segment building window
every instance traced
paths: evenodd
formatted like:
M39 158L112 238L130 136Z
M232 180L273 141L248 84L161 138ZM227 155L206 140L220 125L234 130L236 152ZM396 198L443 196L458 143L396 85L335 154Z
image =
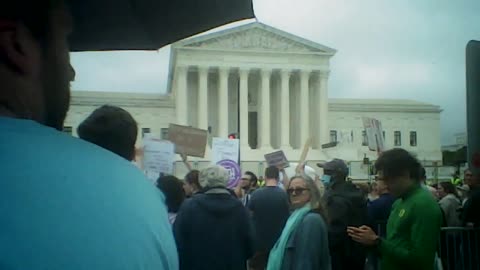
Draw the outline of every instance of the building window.
M411 131L410 134L410 146L417 146L417 132L415 131Z
M161 128L161 139L164 140L168 140L168 128Z
M73 130L71 126L64 126L63 128L63 132L68 134L71 135L72 135L72 130Z
M363 146L367 146L368 144L368 140L366 130L363 130L362 133L362 144Z
M401 132L399 131L395 131L394 134L394 146L401 146Z
M335 130L331 130L330 133L330 142L337 142L337 131Z
M142 128L142 138L144 138L146 134L150 134L151 133L150 128Z
M385 142L385 133L386 135L385 131L382 131L383 139Z
M352 129L350 136L351 134L351 141L353 144L354 140L354 133Z

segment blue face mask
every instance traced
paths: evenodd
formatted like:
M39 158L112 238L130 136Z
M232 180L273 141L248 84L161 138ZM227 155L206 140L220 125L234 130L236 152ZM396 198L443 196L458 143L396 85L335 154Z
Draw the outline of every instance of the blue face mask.
M329 185L331 181L331 176L329 175L324 174L323 176L322 174L321 180L324 185Z

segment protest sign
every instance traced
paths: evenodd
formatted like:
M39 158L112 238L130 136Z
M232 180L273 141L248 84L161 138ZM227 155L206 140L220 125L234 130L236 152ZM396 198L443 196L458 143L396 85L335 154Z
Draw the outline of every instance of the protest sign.
M223 167L228 170L229 174L229 181L227 185L228 188L236 187L241 176L241 172L239 164L239 139L225 139L216 137L212 139L212 163Z
M268 166L272 166L286 168L290 166L290 165L286 157L284 152L281 150L279 151L278 151L263 155L265 156L266 163L267 161Z
M160 174L160 173L167 174L173 174L173 166L175 155L174 150L174 146L171 142L167 141L160 140L149 138L144 140L143 159L144 170L146 171L147 175L152 181L156 181Z
M212 140L212 163L216 164L218 162L222 160L232 160L238 163L239 155L239 139L226 139L215 137Z
M366 132L368 144L369 149L372 151L382 152L385 150L384 143L383 132L381 124L381 122L377 120L372 118L367 118L365 117L361 120L363 120L363 124Z
M175 144L175 153L182 154L189 156L200 157L204 157L205 155L206 144L207 144L208 131L204 130L180 125L170 124L169 127L169 140Z

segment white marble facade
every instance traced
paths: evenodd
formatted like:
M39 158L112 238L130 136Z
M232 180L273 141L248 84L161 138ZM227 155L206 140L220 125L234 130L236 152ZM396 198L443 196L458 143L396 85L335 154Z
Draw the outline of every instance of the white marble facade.
M357 100L328 98L328 79L330 72L330 60L337 51L257 22L230 29L184 40L172 45L168 86L168 96L74 91L72 99L72 106L66 124L74 127L97 106L106 103L122 106L133 114L142 129L150 129L152 133L161 135L171 122L210 130L212 136L226 137L233 132L240 136L242 162L257 163L264 160L263 155L276 149L283 149L291 160L298 159L305 140L310 137L314 140L308 156L309 161L322 161L337 157L352 161L359 161L366 155L374 160L376 154L363 147L363 125L361 117L374 117L382 122L387 147L402 147L416 153L419 159L426 161L441 161L440 130L440 116L441 110L438 106L407 100ZM321 145L335 139L341 143L336 148L322 149ZM209 159L207 151L205 162Z

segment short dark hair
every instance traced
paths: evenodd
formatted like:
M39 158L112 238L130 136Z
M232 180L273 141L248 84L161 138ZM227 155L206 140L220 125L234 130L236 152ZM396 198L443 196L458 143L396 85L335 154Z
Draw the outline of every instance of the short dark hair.
M408 172L409 176L416 181L420 181L421 164L412 154L405 150L400 148L396 148L384 152L381 154L375 163L375 169L378 171L382 171L384 177L397 177L402 175L406 172Z
M270 166L265 169L265 178L270 179L279 179L279 169L277 167L273 166Z
M136 122L130 114L125 110L119 107L107 105L101 106L103 107L98 108L80 124L77 130L79 137L113 152L123 157L128 160L133 160L135 153L135 143L137 139L138 128Z
M252 184L253 182L255 186L256 185L258 181L258 179L256 175L252 172L251 171L247 171L246 170L245 175L249 175L250 177L250 181Z
M0 18L22 23L32 32L33 36L39 40L43 41L47 35L49 30L50 15L52 9L59 6L64 1L60 0L8 0L2 2L0 5Z
M191 170L190 173L189 171L185 177L185 181L189 184L194 186L198 189L201 189L201 187L199 183L199 170Z
M168 212L177 213L179 209L185 198L185 192L183 188L183 182L178 179L177 177L168 175L170 176L163 176L157 179L157 187L164 193L168 210Z

